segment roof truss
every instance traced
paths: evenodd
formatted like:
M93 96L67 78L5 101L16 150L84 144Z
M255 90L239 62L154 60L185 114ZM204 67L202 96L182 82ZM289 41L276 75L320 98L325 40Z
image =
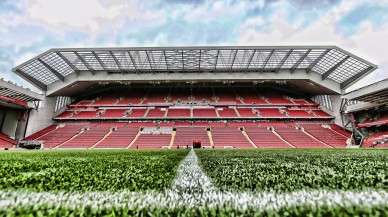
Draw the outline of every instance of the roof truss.
M262 46L260 47L180 47L130 48L84 48L52 49L14 68L13 71L43 90L52 83L59 81L64 81L65 77L73 73L79 74L88 71L94 74L98 71L129 73L134 72L138 73L193 72L241 72L245 71L275 73L282 69L288 69L292 73L297 69L305 70L308 74L311 70L320 74L323 79L330 79L340 84L343 89L377 68L377 66L335 46ZM44 75L43 73L51 73L51 75Z

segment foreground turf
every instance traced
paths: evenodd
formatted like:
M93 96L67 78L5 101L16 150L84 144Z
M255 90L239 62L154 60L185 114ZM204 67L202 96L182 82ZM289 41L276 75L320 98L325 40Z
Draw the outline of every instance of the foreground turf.
M344 149L340 150L324 149L297 149L275 150L276 149L259 150L198 150L197 155L204 172L212 179L214 184L221 189L228 190L233 189L243 191L249 190L256 191L271 191L286 192L298 190L318 189L349 190L354 189L359 190L371 188L376 189L388 189L388 151L384 150L354 150Z
M163 150L154 150L150 151L142 150L125 151L121 150L103 150L99 151L74 151L0 152L0 174L2 174L0 181L0 189L27 189L41 191L56 191L60 190L73 191L114 191L122 189L126 189L132 191L151 190L161 190L170 187L180 162L187 154L189 150L172 150L167 152Z
M22 186L3 187L0 191L0 216L166 216L388 216L388 191L383 181L376 189L372 182L367 180L369 184L358 184L362 187L337 188L320 185L309 186L309 180L301 176L312 177L311 173L318 174L318 170L326 170L328 166L339 162L346 167L363 157L368 159L364 170L355 170L364 177L375 176L381 177L386 156L386 152L357 150L341 150L337 153L333 153L328 150L198 150L189 152L185 150L161 150L159 151L131 151L127 152L115 151L86 152L88 151L59 152L15 153L16 158L0 156L8 163L26 157L24 163L47 161L52 158L62 162L42 169L66 167L62 158L72 165L80 163L84 166L75 168L84 172L93 180L93 172L113 170L106 176L122 178L112 180L104 177L95 187L77 189L65 187L52 190ZM260 174L272 182L266 182L270 187L262 189L248 187L246 175L258 183L258 171L264 168L258 159L267 162L269 169L277 163L286 164L292 163L302 171L300 177L293 176L296 181L292 182L283 176L277 177L272 174L281 174L290 167L265 172ZM142 188L133 189L129 187L104 189L104 187L122 181L128 182L127 176ZM292 188L302 190L291 190L285 186L282 190L273 188L281 183L298 186L305 181L307 188ZM238 162L240 172L222 172ZM55 182L61 182L61 177L71 176L69 172L63 173L55 173ZM234 184L229 186L219 181L221 176L234 180ZM161 188L156 180L166 180L170 177ZM26 174L43 173L41 169ZM167 167L172 168L173 173L165 172ZM34 179L39 187L44 182ZM316 159L320 166L315 166L312 159ZM215 178L207 176L209 174L218 174ZM223 169L211 168L216 164ZM82 172L78 171L74 177L79 177ZM92 170L94 164L101 169ZM95 181L88 181L89 185L93 185ZM168 167L171 162L175 162L174 166ZM126 176L112 173L126 173ZM308 169L309 165L317 168ZM148 182L147 188L142 185ZM329 181L333 177L326 176ZM75 182L75 186L79 186L79 182ZM91 165L84 163L92 161ZM376 167L376 172L370 171ZM207 168L205 174L202 168ZM3 167L1 173L6 172Z

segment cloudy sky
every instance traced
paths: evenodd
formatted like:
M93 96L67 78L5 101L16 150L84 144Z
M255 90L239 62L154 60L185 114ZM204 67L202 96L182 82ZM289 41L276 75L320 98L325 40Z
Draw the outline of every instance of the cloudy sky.
M258 0L251 1L237 0L212 1L200 0L43 0L0 0L0 77L14 81L26 87L32 87L11 72L13 67L53 47L90 47L135 46L184 46L207 45L337 45L379 66L379 69L364 78L351 89L372 83L388 77L388 0L361 0L357 1L343 0Z

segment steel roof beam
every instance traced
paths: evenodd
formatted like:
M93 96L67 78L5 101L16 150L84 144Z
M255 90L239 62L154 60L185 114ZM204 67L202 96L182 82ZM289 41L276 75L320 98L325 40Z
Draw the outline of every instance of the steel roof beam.
M252 62L253 58L255 54L256 50L254 50L250 57L246 67L246 70L248 70L251 62Z
M235 50L235 53L232 60L230 69L232 69L237 55L238 51L239 50Z
M169 66L167 60L167 58L165 50L163 50L164 58L165 58L166 68L168 72L169 70Z
M275 50L276 49L272 49L272 50L266 58L263 64L262 71L263 71L268 62L272 56Z
M319 61L332 49L328 49L326 50L314 61L307 67L306 72L308 75L311 72L312 68L315 68L313 67L319 63Z
M106 72L107 70L107 68L105 64L101 59L96 53L95 51L92 51L92 53L99 63L104 69Z
M218 48L217 52L216 59L214 67L214 71L216 71L218 62L219 54L220 54L220 50Z
M354 75L345 81L341 83L341 88L345 88L347 87L359 78L363 76L369 72L370 70L374 70L374 67L373 66L369 66L369 67L363 70L355 75Z
M182 62L182 70L184 73L185 68L184 63L184 59L183 50L181 50L182 54L181 52Z
M150 58L148 52L149 51L145 51L146 53L147 59L150 66L151 71L154 72L153 69Z
M61 52L56 52L56 54L62 58L77 75L79 75L79 72L80 70L74 66L74 64L69 61Z
M201 70L201 50L199 50L199 55L198 68L199 73Z
M61 74L56 70L49 65L47 63L40 59L37 59L39 62L51 72L60 80L63 82L64 82L64 76Z
M127 52L129 56L136 71L137 72L138 72L138 68L132 55L129 50L128 52L127 50Z
M94 76L94 73L95 75L94 70L89 64L78 52L74 52L81 62L85 65L89 72L90 71Z
M276 74L280 69L281 67L285 62L293 51L293 49L290 49L286 54L278 65L275 71Z
M291 68L291 73L293 73L303 61L308 55L311 51L313 49L307 49L309 50L305 52L301 57Z
M123 72L123 69L121 65L116 57L113 53L112 51L109 51L110 54L114 60L116 64L117 65L121 72Z
M350 58L350 56L347 56L344 58L339 62L333 66L328 70L324 73L322 75L322 80L326 79L328 76L338 68Z
M47 91L47 85L45 85L45 84L41 82L29 75L25 73L20 70L16 69L18 70L15 70L16 73L28 80L36 86L42 90Z

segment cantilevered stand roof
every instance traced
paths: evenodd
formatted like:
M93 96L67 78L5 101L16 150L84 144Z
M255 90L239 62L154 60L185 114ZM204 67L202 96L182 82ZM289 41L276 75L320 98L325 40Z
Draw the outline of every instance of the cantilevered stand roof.
M88 72L93 74L98 71L104 71L108 73L171 73L178 72L182 73L197 72L225 72L236 73L243 72L276 73L282 69L289 69L291 74L297 69L304 69L307 73L314 72L320 74L323 80L330 79L340 84L343 89L377 68L377 66L342 49L335 46L254 46L250 47L244 46L219 46L217 47L155 47L121 48L59 48L51 49L32 59L14 68L13 71L19 75L43 90L46 90L48 85L60 81L64 81L66 76Z
M9 81L6 81L2 79L0 79L0 96L3 96L18 100L25 101L23 102L39 101L43 100L43 95L41 95L32 91L31 90L20 87Z

